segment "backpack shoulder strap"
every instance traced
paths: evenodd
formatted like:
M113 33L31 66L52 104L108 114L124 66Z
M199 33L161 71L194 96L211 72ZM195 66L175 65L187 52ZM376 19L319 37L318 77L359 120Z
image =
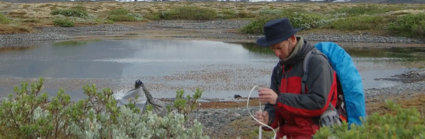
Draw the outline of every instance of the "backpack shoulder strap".
M315 51L311 50L313 51L309 51L304 58L303 65L303 71L302 82L302 86L301 91L302 89L302 94L303 94L307 93L305 91L305 85L307 81L308 77L308 64L311 58L312 54Z
M308 66L313 55L313 54L317 54L322 56L326 58L327 60L327 56L318 50L316 49L314 49L310 51L305 55L303 63L303 68L302 85L302 94L303 94L307 93L305 91L305 85L307 81L308 77Z

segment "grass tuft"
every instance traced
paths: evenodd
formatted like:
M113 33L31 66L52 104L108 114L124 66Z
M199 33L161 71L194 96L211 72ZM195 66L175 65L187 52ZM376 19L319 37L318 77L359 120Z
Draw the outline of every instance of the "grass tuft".
M114 9L110 11L109 12L108 19L112 21L138 21L142 20L142 19L141 15L136 14L132 13L127 9L120 8L118 9Z
M8 24L10 22L8 18L2 14L0 12L0 24Z
M53 20L54 25L62 27L74 27L74 25L75 23L71 20L67 18L57 18Z
M86 8L81 6L74 6L76 7L72 7L69 9L57 9L52 11L51 14L54 15L61 15L69 17L71 16L76 17L87 17L88 15Z

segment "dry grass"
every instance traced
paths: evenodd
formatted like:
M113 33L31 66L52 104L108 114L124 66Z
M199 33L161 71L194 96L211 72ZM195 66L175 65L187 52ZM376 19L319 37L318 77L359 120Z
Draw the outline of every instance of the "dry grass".
M30 28L25 26L9 25L0 24L0 34L10 34L21 33L25 33L32 32L32 28Z
M393 96L389 98L384 99L387 100L391 100L395 102L401 106L403 108L416 108L421 114L424 119L425 117L425 94L423 93L418 93L412 96ZM367 114L371 114L376 112L381 113L387 113L388 111L385 107L385 102L379 101L373 101L375 102L370 102L366 104L367 108ZM380 100L380 98L375 98L378 100Z

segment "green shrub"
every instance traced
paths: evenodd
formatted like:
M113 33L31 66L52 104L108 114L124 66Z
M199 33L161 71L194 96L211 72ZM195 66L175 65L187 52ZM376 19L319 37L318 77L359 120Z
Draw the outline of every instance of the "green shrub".
M383 29L385 21L385 18L381 16L356 16L352 17L348 17L339 19L332 22L325 27L328 28L340 30L354 31L357 30L368 30Z
M295 13L291 15L288 15L289 20L290 20L292 25L296 28L302 28L303 30L307 30L321 27L321 26L326 24L327 22L325 19L325 17L318 14L308 13Z
M165 19L170 20L174 19L189 20L212 20L217 18L217 13L216 11L212 9L199 7L191 6L184 6L180 7L177 7L167 11L161 13L161 19Z
M141 15L136 14L132 13L129 10L121 8L119 9L115 9L110 11L108 17L109 20L114 21L138 21L142 20L142 19Z
M349 138L349 139L353 138L357 139L364 138L379 139L396 138L404 139L409 138L425 138L425 119L421 118L421 114L414 108L402 108L394 103L389 101L387 104L385 109L389 109L391 112L386 113L382 114L375 113L367 117L367 121L363 122L363 126L358 126L352 125L350 130L347 129L348 125L345 123L339 126L334 126L330 128L326 127L321 128L314 136L314 138L324 139L331 138L336 139L340 138L342 139Z
M75 6L77 7L73 7L69 9L57 9L52 11L51 14L54 15L61 15L69 17L71 16L76 17L87 17L88 15L86 10L85 7L79 6Z
M53 24L57 26L64 27L74 27L74 21L70 20L72 19L64 18L57 18L53 20Z
M49 99L47 93L41 93L44 80L40 79L38 82L32 83L29 87L28 83L22 83L20 87L15 87L15 96L9 94L8 98L3 100L0 105L0 138L98 138L112 139L119 138L209 138L203 134L203 126L196 120L188 118L183 114L171 110L164 116L159 116L148 110L142 114L133 101L129 104L118 107L117 102L113 96L112 90L107 88L102 90L98 90L95 85L87 85L83 87L84 93L87 97L76 102L71 102L70 96L64 93L64 90L60 89L55 97ZM179 98L179 102L175 102L175 104L182 104L183 100L187 104L195 104L202 93L198 89L194 96L189 99Z
M8 24L9 23L9 19L7 17L0 13L0 24Z
M362 5L359 5L352 7L349 8L345 7L338 9L335 10L334 13L344 13L347 15L352 16L365 15L369 15L385 13L385 12L392 11L399 9L401 9L400 8L389 6L381 6L374 4L366 4Z
M397 18L396 21L393 22L389 24L387 30L392 33L403 36L410 37L421 37L421 38L425 37L425 14L423 13L419 14L410 14Z
M250 23L242 28L241 31L245 33L254 34L262 34L263 32L263 27L266 22L270 20L285 17L289 19L291 23L294 28L300 28L304 30L307 30L321 27L327 23L326 17L318 14L311 13L298 9L274 9L270 10L264 10L260 11L258 17L256 18ZM297 11L298 12L293 12L293 11Z
M278 18L277 16L268 16L264 17L258 17L252 21L247 25L241 28L241 32L251 34L262 34L264 33L263 28L264 24L271 20Z

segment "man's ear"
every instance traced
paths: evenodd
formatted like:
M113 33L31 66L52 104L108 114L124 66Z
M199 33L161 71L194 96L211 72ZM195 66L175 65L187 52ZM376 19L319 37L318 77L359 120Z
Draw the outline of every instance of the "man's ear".
M293 45L297 44L297 39L295 35L293 35L289 38L289 42Z

